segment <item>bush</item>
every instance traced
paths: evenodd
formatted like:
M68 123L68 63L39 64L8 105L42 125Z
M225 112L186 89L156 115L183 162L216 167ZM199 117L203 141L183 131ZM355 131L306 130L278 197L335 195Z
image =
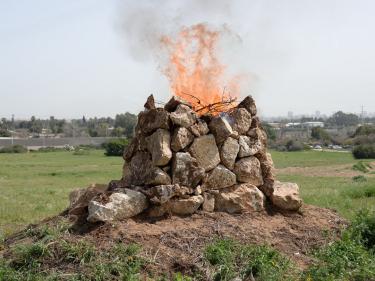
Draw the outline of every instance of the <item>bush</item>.
M0 153L24 153L28 152L28 149L25 147L21 145L14 145L6 147L5 147L1 149L0 148Z
M353 165L352 168L354 170L356 170L364 173L368 173L372 167L371 166L369 163L364 163L366 162L359 161L359 162Z
M286 143L286 147L287 151L300 151L304 150L304 146L300 141L290 140Z
M361 145L355 146L352 152L354 157L357 159L371 159L375 158L375 145L373 144L363 144Z
M122 156L123 154L124 149L126 148L129 142L128 139L113 139L103 144L104 149L106 150L105 155L108 156Z
M363 175L360 175L352 177L352 180L355 182L365 182L367 181L366 177L363 176Z
M314 254L315 258L312 265L305 271L303 280L325 281L326 280L355 280L362 281L375 280L375 213L367 210L361 210L356 216L349 228L343 232L342 239L334 242L318 250Z

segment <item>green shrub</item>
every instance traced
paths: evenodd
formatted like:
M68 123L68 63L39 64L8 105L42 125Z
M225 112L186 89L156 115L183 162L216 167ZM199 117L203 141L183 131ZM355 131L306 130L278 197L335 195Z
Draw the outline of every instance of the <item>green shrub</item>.
M361 144L363 145L358 145L354 147L352 152L354 157L357 159L371 159L375 158L375 145L373 144Z
M371 166L369 163L366 163L362 161L359 161L359 162L353 165L352 168L354 170L355 170L365 173L369 172L372 167Z
M287 151L300 151L304 150L304 144L299 141L294 140L290 140L286 143L286 147Z
M108 156L122 156L123 154L124 149L126 148L129 142L128 139L113 139L103 144L103 146L105 150L105 155Z
M375 211L370 212L369 210L360 210L356 216L350 228L351 238L355 239L364 245L367 249L375 251ZM375 197L375 191L374 194Z
M355 182L365 182L367 181L366 177L363 176L363 175L360 175L352 177L352 180Z
M21 145L14 145L6 147L5 147L1 149L0 148L0 153L24 153L28 152L28 149L25 147Z
M304 272L305 280L323 281L332 280L350 280L363 281L374 280L375 276L375 259L372 253L366 250L364 246L351 238L348 234L345 234L342 240L337 241L319 250L314 253L314 263Z

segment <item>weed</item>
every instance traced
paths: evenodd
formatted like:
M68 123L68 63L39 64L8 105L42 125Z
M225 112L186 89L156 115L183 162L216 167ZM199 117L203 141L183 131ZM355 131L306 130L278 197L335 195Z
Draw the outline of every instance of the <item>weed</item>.
M372 167L371 166L370 164L362 161L360 161L358 162L352 166L352 169L355 170L365 173L368 173Z
M353 182L366 182L367 180L367 178L362 175L358 175L353 177L352 178Z
M214 280L231 280L235 278L248 279L252 280L252 279L268 281L279 280L297 280L296 270L290 260L268 246L248 245L243 245L229 239L222 239L214 242L206 247L205 254L204 256L209 263L214 266L215 270Z
M12 261L12 265L15 269L24 270L26 269L31 270L39 268L42 262L42 258L50 254L49 250L47 245L41 242L36 242L38 243L23 245L18 245L15 250L14 255L14 260Z
M93 245L82 240L76 242L72 242L64 240L63 240L59 243L59 247L61 247L62 251L63 260L70 263L77 263L82 264L80 265L86 264L93 260L93 259L95 255L95 249Z

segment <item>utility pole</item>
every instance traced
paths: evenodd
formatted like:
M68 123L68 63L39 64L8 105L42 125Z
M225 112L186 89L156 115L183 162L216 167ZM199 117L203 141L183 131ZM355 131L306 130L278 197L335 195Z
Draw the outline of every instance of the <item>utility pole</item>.
M362 104L361 109L361 122L363 126L364 124L364 107Z

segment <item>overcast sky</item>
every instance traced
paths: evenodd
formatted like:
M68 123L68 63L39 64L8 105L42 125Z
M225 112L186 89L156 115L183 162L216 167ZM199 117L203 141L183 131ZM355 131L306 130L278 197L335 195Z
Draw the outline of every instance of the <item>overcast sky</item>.
M66 0L55 1L45 0L0 0L0 117L28 118L32 115L42 118L51 116L69 118L87 116L113 116L117 113L128 111L135 113L142 109L146 97L152 92L158 100L167 100L170 95L167 79L159 72L152 38L162 32L171 32L182 25L190 25L205 21L215 28L226 24L238 36L238 40L224 43L221 47L225 63L229 63L231 71L247 73L247 85L243 89L242 95L250 93L255 97L261 113L265 116L286 115L289 110L297 114L312 114L317 110L327 114L340 110L348 112L359 112L362 104L367 112L375 112L375 0L347 0L245 0L241 1L209 0L172 1Z

